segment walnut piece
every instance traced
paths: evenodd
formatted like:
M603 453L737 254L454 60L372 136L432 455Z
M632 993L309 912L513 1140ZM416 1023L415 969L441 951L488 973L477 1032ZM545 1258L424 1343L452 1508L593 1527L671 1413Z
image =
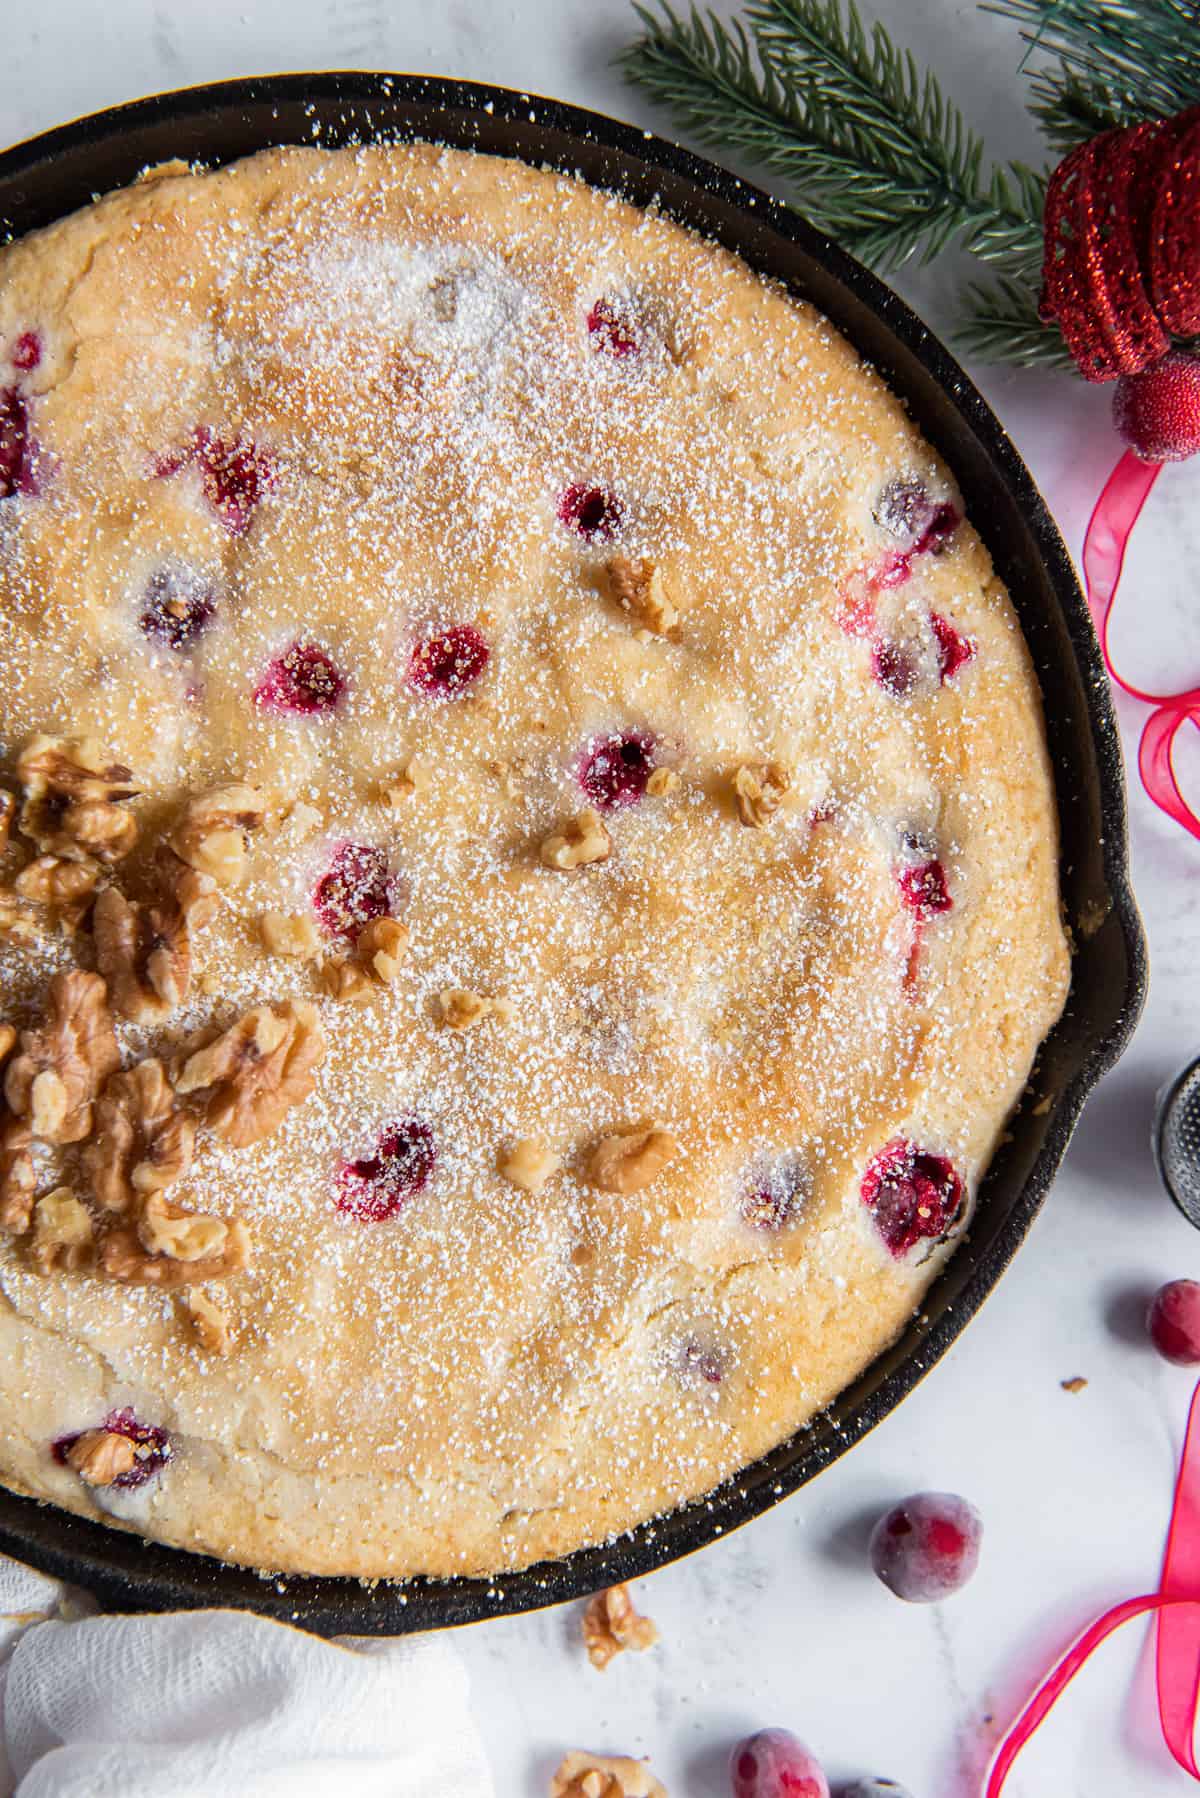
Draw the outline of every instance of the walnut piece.
M183 1305L195 1335L203 1348L218 1355L228 1355L231 1348L231 1338L227 1314L197 1286L188 1286L183 1295Z
M270 954L305 961L314 960L320 952L321 940L314 920L310 916L267 910L259 918L259 930L264 946Z
M665 797L675 792L681 784L679 775L675 770L661 765L653 770L647 781L646 792L649 797Z
M229 783L192 796L170 837L170 845L181 860L222 887L237 887L244 881L246 870L247 833L262 826L268 807L267 795L260 788L245 783Z
M71 861L58 856L42 855L24 868L14 879L13 888L17 895L54 913L71 929L76 928L86 914L101 875L100 865L89 861Z
M59 1187L39 1198L34 1209L34 1234L30 1258L41 1273L46 1274L62 1269L77 1270L91 1259L94 1237L91 1213L69 1187Z
M389 806L394 810L403 808L412 798L421 796L428 792L431 784L429 772L423 763L415 758L410 758L385 788L384 795Z
M667 1132L654 1126L609 1136L598 1142L587 1161L587 1177L600 1189L623 1195L633 1194L649 1184L680 1154L679 1143Z
M679 621L679 610L668 595L661 571L653 562L647 560L633 561L621 554L611 558L605 568L610 589L617 602L651 632L666 635Z
M8 1024L0 1024L0 1064L5 1060L15 1045L17 1038L17 1033L14 1027Z
M366 971L355 962L345 957L337 957L326 963L320 971L321 985L330 997L340 1002L357 1004L365 1001L371 997L375 989L374 983Z
M591 1664L602 1671L617 1654L627 1649L641 1652L655 1644L660 1636L652 1620L636 1613L627 1585L622 1583L594 1595L586 1607L582 1622L583 1637Z
M36 735L24 748L16 761L24 796L18 827L44 854L85 862L95 860L111 865L127 855L137 840L137 821L124 804L139 791L128 768L112 759L95 740Z
M402 965L401 958L409 943L410 933L406 927L391 917L379 917L368 922L360 932L355 948L360 967L381 984L389 985L398 977Z
M162 1021L186 999L191 983L191 940L183 906L174 898L150 906L130 901L112 885L99 894L94 907L92 925L98 971L106 980L114 1008L123 1018L140 1023Z
M16 797L9 791L0 787L0 856L4 853L8 846L12 829L15 822L17 806Z
M195 1127L192 1119L179 1108L161 1061L149 1057L128 1070L113 1073L95 1104L95 1135L83 1152L84 1165L90 1177L95 1200L106 1211L120 1214L130 1209L139 1195L163 1191L183 1176L191 1167Z
M93 1486L109 1486L117 1479L132 1470L136 1460L136 1445L129 1437L102 1429L94 1429L81 1433L66 1451L65 1459L82 1480Z
M120 1059L103 979L95 974L76 969L57 973L49 983L47 1019L39 1029L22 1031L20 1052L7 1063L4 1094L13 1113L27 1120L35 1136L60 1145L84 1140L92 1131L94 1099L107 1077L117 1069Z
M0 887L0 937L26 944L37 942L43 935L45 922L44 909L31 900L24 898L8 887Z
M210 1215L190 1212L168 1200L160 1191L148 1195L143 1204L137 1226L139 1240L148 1253L184 1262L207 1261L223 1255L229 1234L229 1226L226 1220Z
M245 1147L273 1133L289 1110L309 1097L315 1083L315 1070L325 1054L325 1041L316 1009L310 1002L290 1001L256 1006L215 1039L188 1055L175 1086L179 1094L207 1094L206 1113L208 1123L233 1147Z
M667 1798L666 1789L643 1762L627 1757L608 1757L572 1750L566 1755L551 1779L550 1798Z
M778 810L790 786L790 777L786 768L778 762L748 763L740 765L733 775L732 784L738 815L743 825L762 828Z
M32 1132L27 1123L17 1117L7 1116L0 1123L0 1227L12 1234L21 1235L28 1230L32 1215L36 1182L32 1156Z
M511 1014L511 1004L503 999L495 1000L469 990L448 988L439 992L434 1001L436 1013L442 1023L455 1030L462 1031L490 1016L497 1016L504 1022Z
M562 1164L562 1157L538 1138L524 1138L518 1140L502 1154L498 1164L500 1173L517 1187L535 1194L540 1193Z
M251 1253L250 1235L244 1221L235 1219L199 1221L224 1223L225 1231L220 1250L205 1258L186 1260L175 1254L161 1254L147 1249L135 1226L124 1224L109 1232L100 1250L100 1265L103 1272L119 1282L171 1289L207 1281L225 1279L249 1266ZM166 1222L188 1217L197 1222L197 1214L187 1214L164 1199L148 1201L171 1215Z
M539 858L546 867L567 871L606 859L611 852L611 841L598 812L593 808L587 808L576 816L564 821L559 830L542 841Z

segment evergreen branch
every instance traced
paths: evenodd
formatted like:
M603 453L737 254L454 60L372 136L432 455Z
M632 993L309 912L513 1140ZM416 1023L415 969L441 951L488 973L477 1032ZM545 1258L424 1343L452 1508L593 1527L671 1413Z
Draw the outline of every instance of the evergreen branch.
M1054 150L1062 156L1099 133L1135 122L1107 88L1064 67L1055 72L1041 72L1032 79L1033 95L1029 108Z
M1123 124L1174 113L1200 102L1200 3L1196 0L983 0L984 9L1018 21L1028 42L1059 58L1068 70L1108 92Z
M1037 283L1031 287L1002 275L987 283L973 283L966 287L963 304L964 318L954 332L955 343L966 353L990 362L1012 362L1024 367L1033 365L1070 371L1075 367L1058 330L1043 323L1036 308Z

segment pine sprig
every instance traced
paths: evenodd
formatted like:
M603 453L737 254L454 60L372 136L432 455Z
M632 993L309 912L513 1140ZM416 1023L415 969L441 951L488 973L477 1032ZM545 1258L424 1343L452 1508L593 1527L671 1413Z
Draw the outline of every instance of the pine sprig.
M1038 121L1051 146L1060 157L1102 132L1131 124L1126 107L1106 88L1092 80L1078 75L1060 65L1057 72L1041 71L1033 77L1029 110Z
M953 335L962 352L990 362L1016 362L1024 366L1035 366L1070 371L1074 365L1059 332L1045 327L1036 310L1037 288L1002 274L985 283L970 283L963 294L967 314Z
M852 0L755 0L747 12L751 32L694 8L683 18L660 0L656 10L636 5L645 33L620 59L629 78L670 110L678 121L703 141L735 148L803 190L806 213L860 256L879 267L895 268L913 256L927 262L956 238L984 259L1025 260L1039 257L1044 178L1018 164L984 170L984 147L930 73L921 78L911 54L897 50L879 24L867 35Z
M1059 59L1065 70L1106 93L1121 125L1175 113L1200 102L1200 7L1195 0L983 0L984 9L1016 20L1026 28L1022 34L1030 44Z

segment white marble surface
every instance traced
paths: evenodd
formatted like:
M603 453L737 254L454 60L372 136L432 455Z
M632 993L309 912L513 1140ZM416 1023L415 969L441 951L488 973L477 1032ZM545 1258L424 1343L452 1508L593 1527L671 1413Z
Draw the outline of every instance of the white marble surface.
M1101 1607L1153 1585L1191 1381L1155 1359L1137 1330L1140 1296L1169 1276L1200 1275L1200 1242L1158 1190L1147 1144L1153 1091L1200 1042L1200 919L1195 908L1200 848L1133 795L1134 874L1155 963L1151 1001L1131 1051L1093 1097L1049 1204L1007 1277L959 1344L897 1413L815 1484L738 1534L643 1582L639 1596L663 1629L662 1647L597 1675L584 1662L574 1610L484 1624L461 1634L502 1798L533 1798L563 1744L615 1747L649 1755L673 1795L724 1796L726 1747L747 1728L779 1722L803 1733L837 1776L874 1769L905 1781L916 1798L974 1798L987 1749L986 1716L1005 1716L1032 1673ZM39 6L4 6L0 139L12 141L77 114L160 88L267 70L357 66L456 74L534 89L660 127L608 65L633 24L627 0L259 0L41 0ZM1009 1786L1014 1798L1166 1798L1187 1785L1156 1739L1145 1634L1133 1629L1085 1676ZM1117 640L1148 684L1200 674L1200 628L1193 571L1200 558L1200 462L1166 474L1137 536ZM1063 379L976 370L1033 469L1075 550L1091 503L1117 452L1103 395ZM927 1486L959 1489L980 1506L987 1526L982 1567L971 1588L942 1608L905 1607L888 1596L865 1569L864 1525L894 1497ZM1019 101L1013 28L956 0L880 0L878 8L944 76L1001 152L1036 149ZM936 327L947 281L941 270L900 284ZM1062 1392L1059 1380L1081 1372L1090 1383L1078 1397ZM1128 744L1136 742L1137 710L1121 708ZM1183 755L1200 792L1200 753Z

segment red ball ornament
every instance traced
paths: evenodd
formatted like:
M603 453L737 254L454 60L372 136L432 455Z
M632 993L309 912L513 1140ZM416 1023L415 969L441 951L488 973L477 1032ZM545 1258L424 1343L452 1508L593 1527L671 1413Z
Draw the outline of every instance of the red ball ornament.
M1140 459L1150 462L1182 460L1200 451L1200 359L1180 351L1172 351L1148 368L1119 379L1113 399L1113 420L1119 434Z

